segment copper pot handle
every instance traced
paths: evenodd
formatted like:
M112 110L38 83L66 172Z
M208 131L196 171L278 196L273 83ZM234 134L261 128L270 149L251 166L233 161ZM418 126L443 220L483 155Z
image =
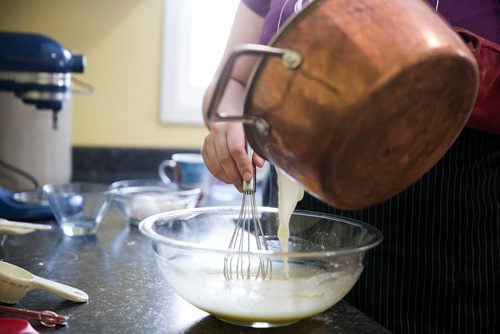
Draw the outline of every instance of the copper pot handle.
M246 124L253 124L263 136L268 134L270 126L265 120L257 116L250 115L234 116L223 113L219 114L216 110L218 107L231 75L234 64L237 58L242 55L251 55L274 56L281 57L281 61L284 66L289 69L295 69L299 67L302 62L302 56L296 51L257 44L241 44L235 47L225 62L222 70L219 75L212 97L210 101L207 113L207 120L211 122L230 121L240 121Z

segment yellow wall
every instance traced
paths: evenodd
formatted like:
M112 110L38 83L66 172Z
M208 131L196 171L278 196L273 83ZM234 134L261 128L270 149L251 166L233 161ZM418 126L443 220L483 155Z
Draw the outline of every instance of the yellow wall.
M201 147L206 131L203 126L186 126L161 124L159 120L160 64L162 27L162 0L0 0L0 30L33 32L42 33L56 40L72 52L83 54L87 57L87 66L84 74L77 77L96 87L96 94L88 96L75 94L73 98L72 133L72 144L101 147L196 148Z

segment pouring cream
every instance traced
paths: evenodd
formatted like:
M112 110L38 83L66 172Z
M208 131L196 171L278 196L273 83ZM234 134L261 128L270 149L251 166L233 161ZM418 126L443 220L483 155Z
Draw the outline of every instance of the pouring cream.
M304 188L293 179L280 169L276 168L277 175L278 191L279 224L278 233L278 239L279 239L282 252L288 252L288 242L290 234L289 225L290 219L298 201L302 200L304 193ZM288 264L288 260L285 258L284 267L284 273L287 278L289 271Z

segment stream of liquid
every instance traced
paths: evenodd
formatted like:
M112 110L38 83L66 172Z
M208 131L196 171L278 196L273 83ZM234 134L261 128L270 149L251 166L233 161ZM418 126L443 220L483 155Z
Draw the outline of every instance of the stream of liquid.
M298 183L279 168L276 168L277 175L278 191L279 224L278 233L278 239L279 239L282 252L288 252L289 247L288 242L290 236L289 221L298 201L302 200L304 193L304 188ZM285 276L288 276L289 270L287 257L284 260L284 272Z

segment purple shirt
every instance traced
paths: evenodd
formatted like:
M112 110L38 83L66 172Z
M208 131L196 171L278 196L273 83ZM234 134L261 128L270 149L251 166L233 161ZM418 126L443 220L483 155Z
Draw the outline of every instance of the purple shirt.
M466 29L500 45L500 0L439 0L438 12L453 26L458 26ZM247 6L258 14L264 17L264 24L260 42L266 45L282 24L293 14L297 0L242 0ZM434 9L437 0L427 0ZM309 0L304 0L305 5Z

